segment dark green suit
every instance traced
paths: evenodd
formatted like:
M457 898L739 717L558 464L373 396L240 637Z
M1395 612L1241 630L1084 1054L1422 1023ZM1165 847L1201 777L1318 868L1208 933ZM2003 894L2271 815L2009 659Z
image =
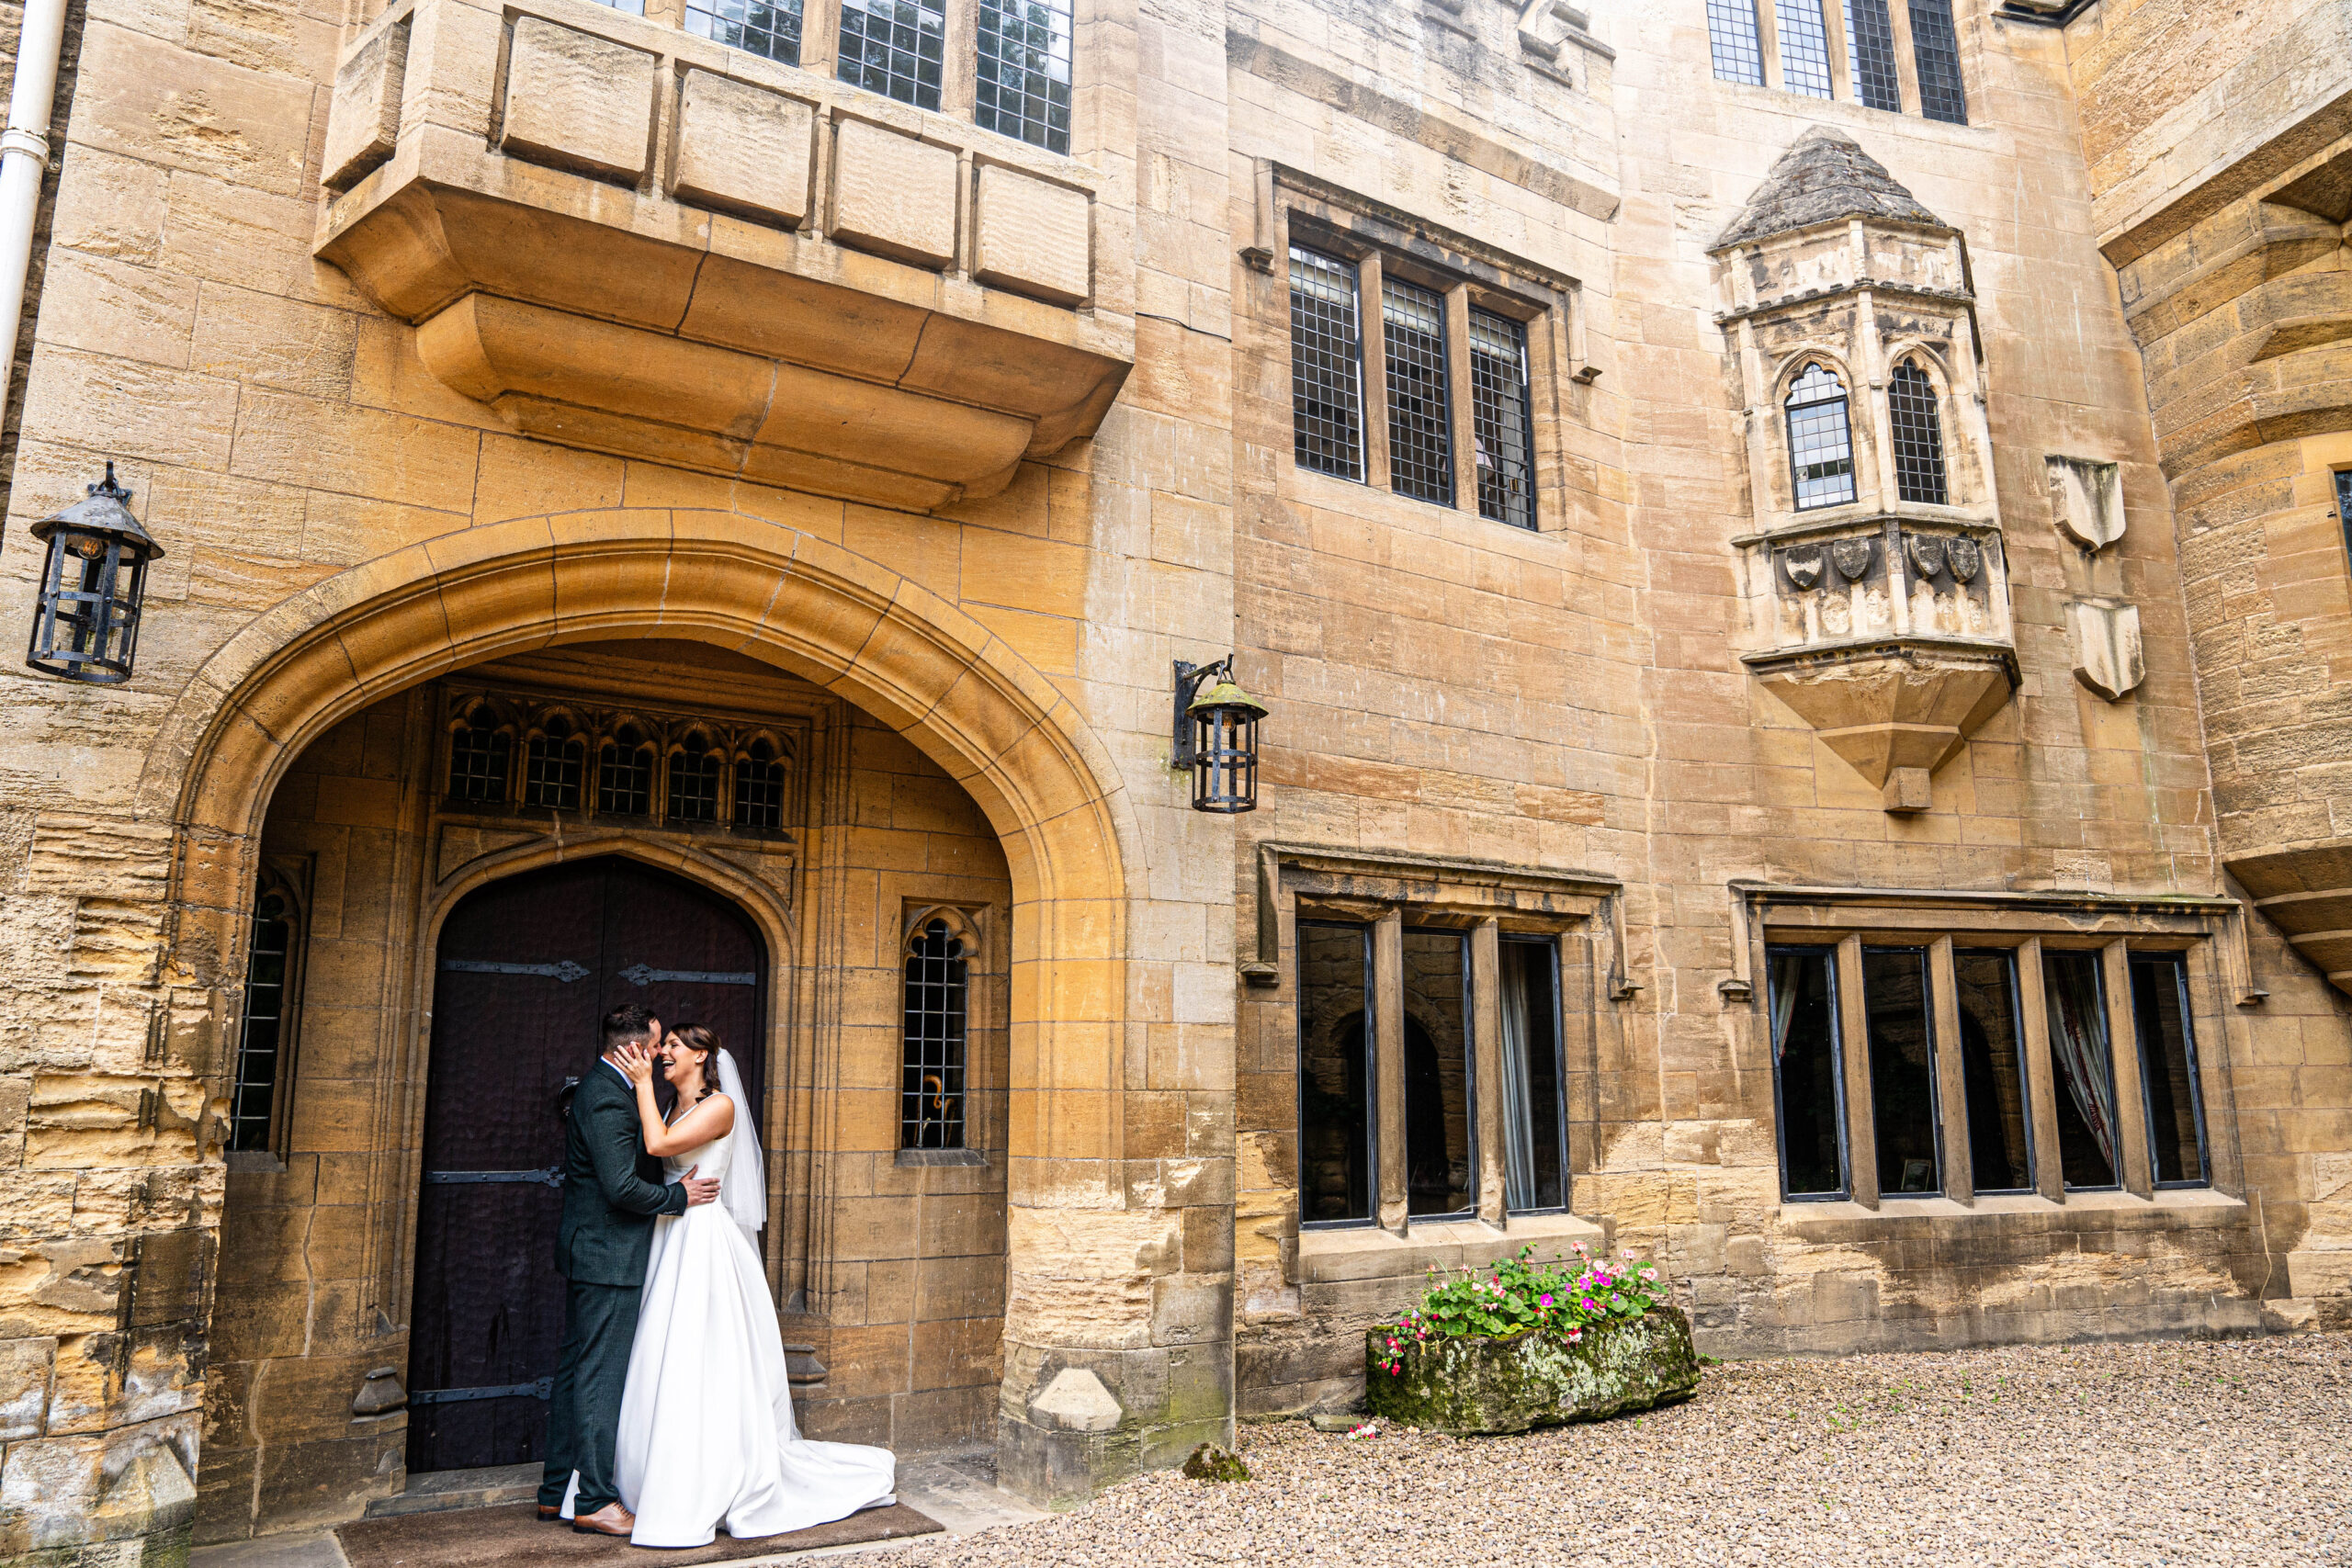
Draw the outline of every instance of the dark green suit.
M683 1213L687 1195L683 1186L665 1184L660 1162L644 1152L634 1089L616 1070L600 1059L578 1086L569 1114L557 1264L567 1281L565 1330L559 1366L554 1377L541 1504L559 1506L575 1469L580 1477L574 1514L588 1515L617 1500L614 1448L655 1215Z

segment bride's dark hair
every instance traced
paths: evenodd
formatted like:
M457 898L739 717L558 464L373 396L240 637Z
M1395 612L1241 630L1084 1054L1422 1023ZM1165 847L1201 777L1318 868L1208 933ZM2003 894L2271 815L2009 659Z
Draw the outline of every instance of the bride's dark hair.
M670 1037L673 1042L686 1048L705 1053L701 1065L702 1089L696 1098L697 1103L719 1089L720 1082L718 1057L722 1043L714 1031L703 1026L688 1026L671 1032Z

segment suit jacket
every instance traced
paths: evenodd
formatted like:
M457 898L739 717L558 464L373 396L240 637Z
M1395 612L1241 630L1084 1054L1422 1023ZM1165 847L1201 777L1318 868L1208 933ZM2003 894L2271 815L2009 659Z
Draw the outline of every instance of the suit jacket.
M683 1213L687 1205L684 1187L666 1183L660 1161L644 1152L634 1089L601 1059L579 1084L568 1116L561 1216L556 1260L560 1272L574 1282L632 1287L642 1286L649 1258L652 1218Z

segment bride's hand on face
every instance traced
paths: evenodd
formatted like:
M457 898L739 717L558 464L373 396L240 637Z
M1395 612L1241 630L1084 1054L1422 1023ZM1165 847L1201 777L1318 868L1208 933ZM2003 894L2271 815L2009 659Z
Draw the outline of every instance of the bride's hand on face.
M649 1047L631 1043L619 1048L616 1055L616 1064L634 1086L643 1086L650 1083L654 1070L655 1058Z

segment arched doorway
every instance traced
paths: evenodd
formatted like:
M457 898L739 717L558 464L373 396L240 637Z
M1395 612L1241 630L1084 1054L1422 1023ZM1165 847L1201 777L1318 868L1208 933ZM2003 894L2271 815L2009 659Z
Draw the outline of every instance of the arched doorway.
M643 1002L664 1022L713 1027L736 1055L748 1085L763 1085L768 964L757 931L734 905L684 878L619 855L604 855L514 875L471 893L447 917L437 942L411 1324L408 1466L415 1472L520 1463L542 1456L548 1387L561 1340L562 1285L552 1263L564 1135L557 1107L565 1082L595 1067L602 1013L622 1002Z

